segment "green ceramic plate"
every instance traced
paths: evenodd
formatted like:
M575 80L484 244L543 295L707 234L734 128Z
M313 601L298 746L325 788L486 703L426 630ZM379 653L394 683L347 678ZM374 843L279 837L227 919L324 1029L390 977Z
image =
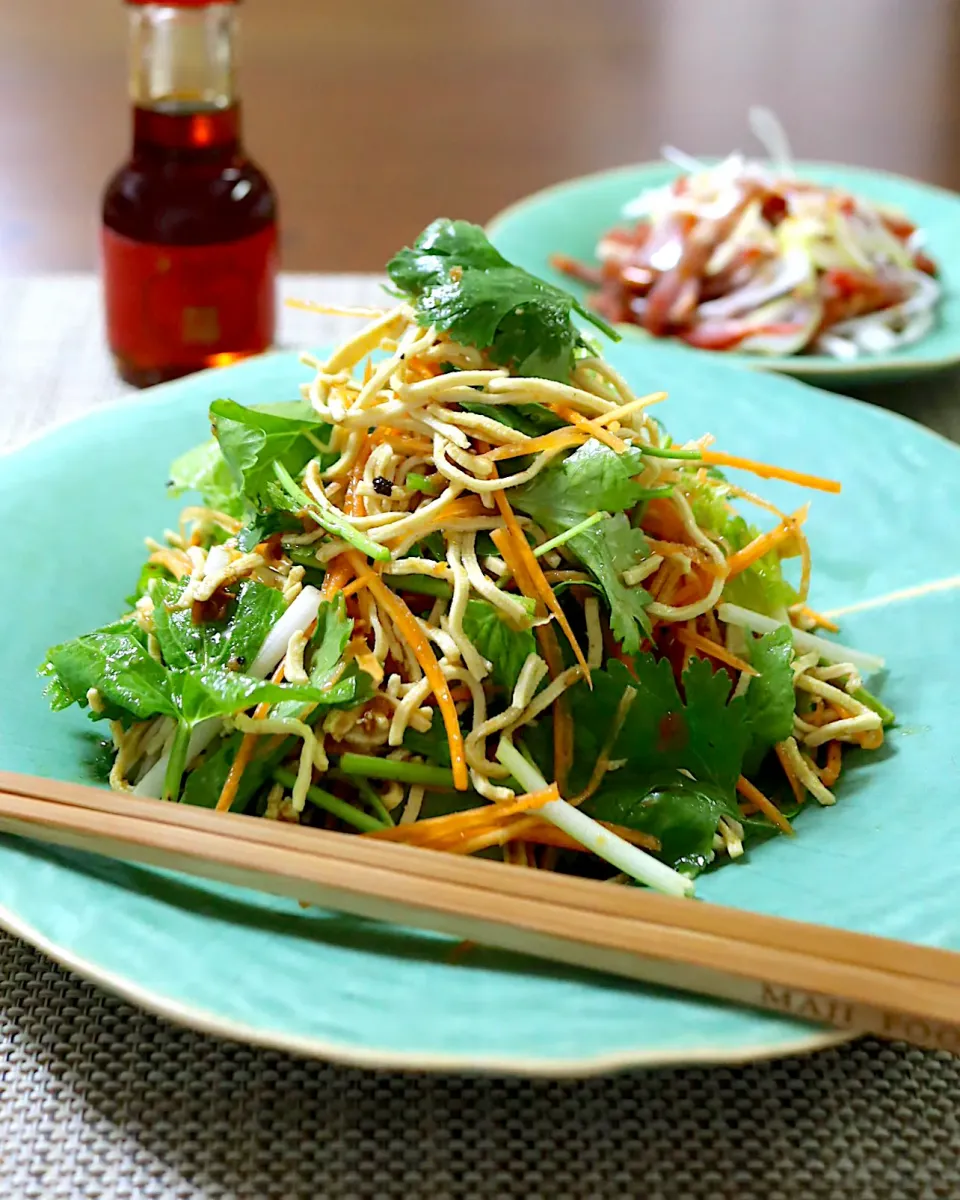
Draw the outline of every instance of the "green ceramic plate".
M0 921L83 974L177 1020L237 1037L354 1062L535 1072L586 1072L633 1064L746 1059L824 1045L831 1037L791 1020L562 970L503 954L480 953L452 966L450 942L152 871L0 838ZM205 435L207 403L225 394L245 403L294 397L306 371L284 354L174 383L67 425L0 461L0 515L5 632L0 648L4 686L0 768L84 781L95 749L93 726L79 714L49 714L34 672L48 645L118 615L142 559L142 537L174 523L178 505L163 496L168 462ZM804 812L796 839L776 841L699 882L707 900L960 949L960 893L954 847L960 844L960 773L954 744L960 712L952 650L960 617L960 591L945 589L863 608L844 622L844 635L857 645L887 656L891 669L882 694L901 716L886 751L850 769L837 808ZM843 479L842 497L815 495L809 529L815 554L814 602L824 610L863 602L960 572L960 450L910 422L780 377L747 372L663 345L616 347L611 356L639 391L668 387L673 395L662 414L681 438L713 431L724 448ZM774 500L794 505L804 498L794 488L757 485Z
M937 325L925 338L900 350L847 363L819 355L762 358L758 356L724 351L720 357L759 369L770 370L837 385L852 381L893 380L940 369L960 361L960 195L884 172L833 164L799 163L798 174L822 183L835 185L875 201L900 208L928 234L928 251L940 266L944 295L939 308ZM673 166L659 162L622 167L564 182L524 198L494 217L487 227L492 241L507 258L535 273L582 294L586 290L549 266L550 255L560 252L588 262L596 261L594 251L600 235L612 226L623 223L622 206L644 190L669 182L679 173ZM650 336L633 324L619 327L627 337L648 341ZM687 354L715 359L719 354L680 344Z

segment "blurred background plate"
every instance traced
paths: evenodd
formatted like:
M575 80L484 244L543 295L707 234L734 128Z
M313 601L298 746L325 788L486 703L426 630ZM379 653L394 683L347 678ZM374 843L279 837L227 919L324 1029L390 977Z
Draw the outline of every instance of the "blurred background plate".
M776 371L835 386L907 379L913 375L941 370L960 361L960 195L885 172L835 164L806 162L796 165L799 175L902 210L927 236L924 248L938 264L943 292L934 329L917 343L889 352L845 362L823 355L765 356L728 351L707 351L678 343L688 354L718 358L762 370ZM601 235L611 227L632 225L621 216L624 205L645 190L671 182L680 172L668 163L655 162L617 168L563 182L523 198L494 216L487 226L490 238L508 259L584 297L587 289L550 265L551 256L560 253L591 264L596 262L595 249ZM625 324L618 327L624 336L649 341L651 336L638 326Z
M567 971L484 950L452 960L453 942L352 919L245 892L4 838L0 843L0 923L92 979L178 1021L233 1037L357 1063L577 1074L630 1065L739 1060L816 1048L836 1037L791 1020ZM221 395L246 403L293 398L307 373L293 355L275 355L172 383L59 428L0 461L0 516L7 546L0 566L7 632L0 649L5 692L0 737L0 768L89 781L101 731L76 711L55 716L48 712L35 671L48 645L117 616L142 563L142 537L174 524L180 506L162 491L170 459L206 435L208 402ZM780 839L699 882L707 900L960 949L955 846L960 841L959 770L953 745L960 710L950 649L960 615L960 591L948 588L864 609L842 623L849 642L886 656L891 667L881 693L900 715L885 750L846 770L838 806L803 812L795 839ZM809 531L814 554L813 603L822 610L849 605L948 576L960 562L960 450L929 431L878 409L827 394L782 377L743 371L665 344L615 346L610 356L638 390L671 389L661 415L681 439L712 430L724 449L843 479L842 496L814 495ZM794 506L808 497L784 484L756 485L773 501Z

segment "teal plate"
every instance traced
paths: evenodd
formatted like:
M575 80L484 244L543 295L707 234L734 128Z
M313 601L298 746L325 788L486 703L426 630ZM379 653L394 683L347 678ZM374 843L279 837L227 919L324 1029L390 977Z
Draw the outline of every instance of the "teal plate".
M364 1064L567 1074L644 1064L744 1060L824 1046L838 1036L792 1020L562 969L501 953L479 952L453 964L451 941L310 909L258 895L11 839L0 839L0 922L71 968L164 1015L206 1030L319 1056ZM960 843L956 733L960 711L952 653L960 617L960 591L922 586L960 571L960 450L903 418L778 377L746 372L663 345L615 347L611 356L639 392L666 387L672 395L662 414L681 438L713 431L724 449L843 479L843 496L814 495L809 527L815 562L813 602L822 609L860 605L843 623L851 643L887 656L891 668L882 693L901 716L886 748L848 770L837 808L804 811L796 839L779 839L699 882L702 897L726 904L960 949L956 848ZM293 356L277 355L173 383L60 428L0 461L0 519L7 547L0 565L6 622L0 657L5 688L0 737L0 768L86 781L96 749L95 727L77 713L49 714L34 672L48 645L115 617L139 570L143 536L174 524L179 505L163 495L168 462L207 433L207 403L224 394L246 403L294 397L307 372ZM808 496L786 485L756 486L773 500L794 507ZM863 603L906 589L908 597L871 606Z
M846 382L894 381L960 364L960 195L881 171L823 163L801 163L797 168L799 176L842 188L876 202L899 208L928 234L926 249L938 264L943 293L934 330L916 343L898 350L845 363L823 355L765 357L741 353L708 351L677 342L687 354L735 362L757 369L779 372L810 380L841 386ZM642 191L670 182L680 172L669 164L658 162L623 167L566 181L519 200L493 218L486 228L492 241L508 259L583 296L587 290L550 266L550 256L559 252L586 262L595 262L595 248L602 233L613 226L625 224L622 207ZM649 341L651 336L639 327L625 324L618 328L626 337Z

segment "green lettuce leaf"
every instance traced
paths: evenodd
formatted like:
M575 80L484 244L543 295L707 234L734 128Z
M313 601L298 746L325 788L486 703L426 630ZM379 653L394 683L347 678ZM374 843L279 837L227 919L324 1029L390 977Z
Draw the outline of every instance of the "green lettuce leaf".
M153 583L158 580L173 581L174 577L163 565L147 561L143 565L133 592L124 599L128 608L133 609L141 598L148 593Z
M275 704L285 701L296 701L300 703L321 703L325 695L318 689L310 686L266 681L220 667L200 667L186 670L174 670L167 672L167 686L180 720L191 727L212 717L228 716L263 702Z
M410 727L405 731L403 742L405 748L427 760L429 763L447 767L451 767L451 760L449 744L442 718L435 712L430 728L426 732L422 733Z
M180 803L207 808L215 807L243 737L236 731L228 737L220 739L187 774ZM285 737L276 748L267 754L259 753L253 757L244 770L230 811L243 813L250 809L253 798L270 783L273 771L290 751L291 739Z

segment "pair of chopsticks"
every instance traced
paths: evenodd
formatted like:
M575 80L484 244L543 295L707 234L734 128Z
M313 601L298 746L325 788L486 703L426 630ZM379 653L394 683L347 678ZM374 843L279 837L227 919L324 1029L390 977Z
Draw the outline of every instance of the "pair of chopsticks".
M51 780L0 772L0 831L259 890L351 914L449 934L481 944L774 1011L845 1030L911 1042L919 1046L960 1052L960 954L565 876L363 838L144 799Z

